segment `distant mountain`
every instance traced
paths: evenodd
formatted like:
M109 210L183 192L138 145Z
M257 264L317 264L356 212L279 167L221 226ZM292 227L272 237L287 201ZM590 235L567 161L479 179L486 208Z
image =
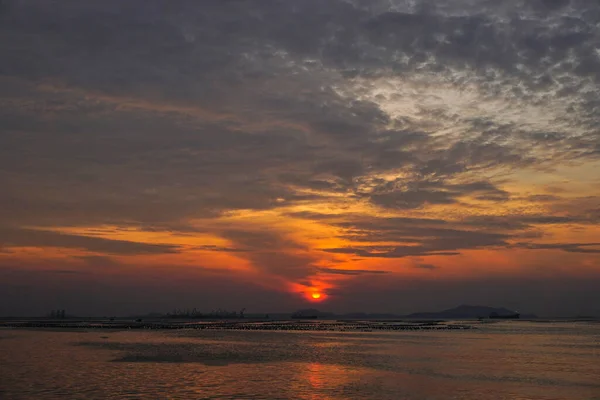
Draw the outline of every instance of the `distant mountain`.
M468 319L482 317L487 317L493 314L500 316L507 316L516 314L518 312L503 308L498 308L483 306L461 305L457 307L437 312L420 312L411 314L405 317L407 318L414 319ZM536 317L534 316L528 315L527 317Z

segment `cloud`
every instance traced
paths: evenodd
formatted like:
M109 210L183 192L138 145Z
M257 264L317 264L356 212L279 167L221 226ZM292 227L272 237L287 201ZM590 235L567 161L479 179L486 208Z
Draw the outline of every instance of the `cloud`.
M454 251L439 251L435 249L430 249L424 246L401 246L393 247L388 250L382 250L379 246L373 247L365 246L367 247L326 248L321 250L325 252L339 254L352 254L360 257L373 258L402 258L412 256L451 256L458 255L461 253Z
M151 244L121 240L114 240L95 237L66 234L49 231L36 230L32 229L18 229L2 228L0 231L0 246L5 247L56 247L78 249L111 254L126 255L155 254L178 253L178 246L163 244Z
M296 280L302 279L310 275L313 265L317 261L317 257L304 245L293 239L288 232L283 232L259 225L242 228L226 228L220 233L223 237L231 241L235 248L241 248L246 250L236 255L246 260L256 269L272 276Z
M209 251L220 252L232 253L237 252L244 252L248 250L238 248L228 247L219 246L213 245L203 245L201 246L197 246L196 249L199 250Z
M327 274L339 275L354 276L369 274L386 274L390 271L376 270L365 270L345 269L327 268L323 267L319 267L315 269L320 273Z
M578 253L596 254L600 254L600 249L588 248L589 247L595 247L600 246L600 243L518 243L514 245L518 247L537 250L539 249L554 250L562 250L567 252Z
M271 209L276 198L303 201L287 184L318 191L356 191L353 181L372 174L402 169L414 172L412 182L421 182L423 176L452 177L474 169L525 165L557 156L557 149L579 156L592 154L597 145L594 134L568 135L572 129L552 132L536 127L538 115L517 103L539 104L538 111L555 107L542 94L553 93L575 105L591 87L581 86L586 73L568 66L567 48L575 51L575 60L584 59L597 32L585 15L551 16L557 29L547 30L543 17L534 14L526 21L507 14L503 8L486 1L474 2L468 10L457 1L431 8L411 8L400 2L394 4L335 1L302 3L293 13L288 5L256 2L215 4L199 9L185 2L171 6L118 7L114 4L76 6L70 3L52 6L40 1L14 4L7 9L3 29L13 44L3 48L3 75L17 77L28 84L11 83L13 95L2 124L26 135L11 134L3 146L10 180L27 181L32 185L9 186L15 202L27 199L38 216L48 220L48 206L61 213L56 218L134 219L139 222L206 215L213 211L248 208ZM372 203L385 207L410 209L429 204L455 204L459 193L443 181L407 190L377 190L369 195ZM547 54L554 78L541 89L536 80L540 70L549 68L528 53L556 47L556 52ZM457 132L440 138L433 127L410 120L420 115L420 120L457 123ZM472 195L483 201L502 202L510 197L500 189ZM55 178L58 173L65 179L59 190L42 190L34 183ZM88 193L99 201L70 202L57 191L67 187L80 199ZM390 107L405 102L410 94L415 104L404 108L403 123ZM53 139L31 147L29 138L50 131ZM512 87L514 79L522 83L524 92L506 94L502 87ZM33 82L60 82L54 89L41 91ZM25 156L34 161L29 173L16 158ZM298 36L298 22L314 28ZM65 49L65 57L53 57L53 48ZM580 103L578 121L584 121L585 106ZM32 119L30 106L44 111ZM433 71L448 84L430 79ZM228 23L238 27L221 35ZM465 73L474 74L472 82L461 78ZM510 116L513 121L500 121L498 116ZM578 32L578 40L565 39ZM380 78L389 84L379 88ZM39 59L37 67L27 61ZM252 164L253 178L246 172ZM368 90L380 92L372 98ZM117 191L121 198L108 195Z
M553 195L541 194L537 194L539 195L531 195L527 197L527 200L535 202L555 202L561 199L561 197Z
M436 266L436 265L424 263L419 263L414 265L414 268L429 270L434 270L440 268Z
M456 202L456 199L451 195L453 194L444 191L428 190L410 190L406 191L399 191L370 195L371 200L376 204L384 207L395 208L404 208L408 209L415 208L428 204L451 204Z
M401 257L410 255L429 254L433 252L449 252L453 254L455 250L485 247L506 246L510 234L478 230L459 229L459 226L453 227L446 222L424 219L382 218L367 217L352 221L339 223L338 225L347 229L344 237L356 242L401 242L418 243L418 245L397 246L390 249L388 247L366 246L357 249L361 255L372 256L397 256ZM328 251L340 252L342 249L329 249ZM390 250L378 252L386 249Z
M540 226L543 227L547 225L592 225L596 224L598 220L595 216L584 213L579 215L578 214L565 216L557 215L551 215L529 214L528 215L516 214L501 216L468 216L461 221L461 225L474 227L485 228L492 230L510 231L514 232L530 230Z

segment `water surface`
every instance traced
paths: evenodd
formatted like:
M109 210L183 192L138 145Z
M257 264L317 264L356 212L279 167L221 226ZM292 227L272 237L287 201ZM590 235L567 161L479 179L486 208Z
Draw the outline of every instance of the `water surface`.
M600 399L600 323L542 323L506 321L497 323L479 325L477 330L406 332L288 332L179 330L175 331L47 330L0 329L0 399L84 398L97 399L179 398L202 399L559 399Z

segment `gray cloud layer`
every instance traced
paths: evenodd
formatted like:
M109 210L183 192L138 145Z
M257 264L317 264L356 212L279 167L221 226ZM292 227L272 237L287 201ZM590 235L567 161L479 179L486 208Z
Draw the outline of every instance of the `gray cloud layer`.
M73 235L45 231L26 229L11 229L5 228L0 230L0 248L5 247L20 246L56 247L77 249L121 255L152 254L175 253L179 247L173 245L159 244L147 244L122 240L115 240L85 236Z
M460 188L446 181L467 172L497 166L517 167L565 158L597 157L600 146L597 123L600 58L597 48L599 7L590 1L554 2L452 1L415 7L411 2L345 1L305 1L292 4L278 1L221 2L127 2L51 2L30 0L6 2L1 12L2 98L1 174L11 196L1 198L6 218L50 220L48 207L56 219L167 220L224 209L272 207L273 199L303 200L289 186L359 194L381 207L408 208L456 202L456 195L474 193L488 201L504 201L509 195L489 182L468 183ZM413 99L420 111L400 117L384 107L392 94L370 95L378 77L427 88L427 83L466 92L483 103L488 102L497 109L475 115L459 114L429 98ZM410 175L395 181L365 182L367 174L401 170ZM526 122L510 103L556 114ZM461 128L442 140L431 134L435 126L451 123ZM27 216L13 205L27 201ZM416 114L430 122L416 121Z

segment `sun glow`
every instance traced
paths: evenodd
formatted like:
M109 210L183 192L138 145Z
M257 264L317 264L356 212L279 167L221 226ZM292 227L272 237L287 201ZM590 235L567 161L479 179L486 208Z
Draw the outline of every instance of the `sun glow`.
M322 295L320 294L322 293L314 292L311 294L311 298L315 300L317 300L321 299Z

